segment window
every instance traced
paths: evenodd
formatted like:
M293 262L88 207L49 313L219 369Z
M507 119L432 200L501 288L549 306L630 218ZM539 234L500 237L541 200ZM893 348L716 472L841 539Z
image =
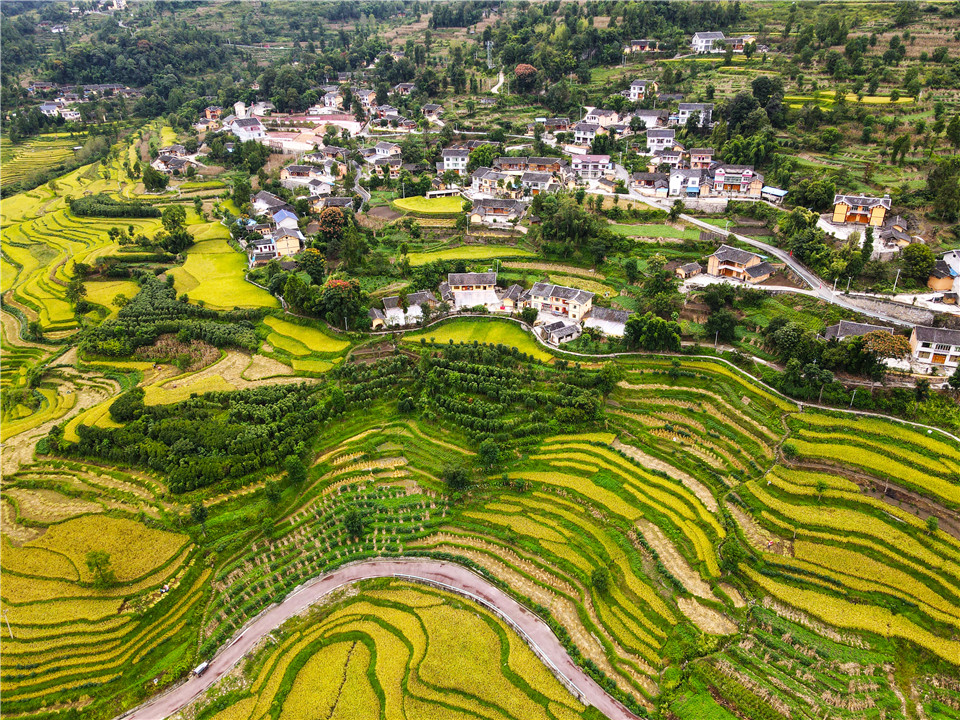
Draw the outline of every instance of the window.
M935 348L935 350L940 351L950 351L950 350L952 346L951 345L943 344L937 344Z

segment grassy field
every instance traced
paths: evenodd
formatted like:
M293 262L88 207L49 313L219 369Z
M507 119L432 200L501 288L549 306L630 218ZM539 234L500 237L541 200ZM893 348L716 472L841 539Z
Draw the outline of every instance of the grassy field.
M657 238L659 237L681 239L698 240L700 231L698 229L690 228L679 229L670 225L660 224L627 225L621 224L611 224L611 230L619 234L632 237Z
M55 168L64 161L73 157L75 153L73 148L84 144L84 136L71 137L68 133L55 133L32 137L14 145L4 136L0 137L0 163L3 169L0 187L18 182L35 173L43 172Z
M403 210L422 215L458 213L462 210L463 200L458 196L448 197L428 198L421 196L396 199L392 202L397 209Z
M537 255L534 252L509 246L487 245L464 245L459 247L427 252L411 253L407 256L411 265L416 266L439 260L484 260L503 257L531 257Z
M545 362L551 360L553 356L545 350L525 331L518 324L505 320L479 320L461 319L452 321L415 333L408 333L403 337L404 342L420 342L421 337L430 342L446 344L450 341L470 344L474 342L506 345L517 349Z

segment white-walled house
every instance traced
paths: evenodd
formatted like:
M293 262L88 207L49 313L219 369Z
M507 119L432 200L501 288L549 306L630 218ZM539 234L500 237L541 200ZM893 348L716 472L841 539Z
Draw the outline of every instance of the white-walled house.
M469 152L464 149L452 149L448 148L441 152L441 164L443 172L450 171L454 171L461 175L466 174L469 157Z
M721 50L717 44L725 41L725 35L721 32L698 32L694 34L691 44L694 53L707 53L720 52Z
M588 180L595 179L600 179L613 169L609 155L573 155L571 158L571 167L574 173L582 179Z
M909 339L912 357L917 362L934 366L942 366L952 371L960 365L960 331L942 328L915 326Z
M685 126L692 113L699 113L700 117L700 125L707 124L709 125L712 121L712 114L714 107L714 103L680 103L677 118L677 124L681 126Z
M258 118L236 118L230 125L228 129L242 141L257 140L263 140L266 136L266 129Z
M656 128L647 130L646 135L648 153L652 153L658 150L669 149L673 147L675 142L676 131L669 128Z

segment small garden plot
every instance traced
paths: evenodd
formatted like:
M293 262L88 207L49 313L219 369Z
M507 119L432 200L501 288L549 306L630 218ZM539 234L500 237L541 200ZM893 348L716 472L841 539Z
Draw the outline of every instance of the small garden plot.
M543 362L549 362L554 357L545 350L525 331L518 324L505 320L477 320L461 319L448 322L417 333L407 333L402 341L419 343L422 339L429 343L448 344L449 342L471 344L475 342L494 345L501 344L518 349L521 353L525 353Z
M454 248L447 248L440 250L428 252L411 253L407 256L411 265L416 266L440 260L486 260L495 258L536 256L534 252L516 247L499 245L464 245Z
M418 214L425 214L425 215L459 213L463 206L463 199L458 196L429 198L420 196L396 199L392 203L399 209Z
M551 274L547 277L551 283L575 288L591 292L595 295L601 298L612 298L617 296L618 292L614 287L591 280L580 277L576 277L561 275Z
M656 238L660 237L684 240L699 240L700 229L688 228L679 229L671 225L659 224L626 225L621 224L613 224L609 227L612 231L624 236L635 237Z

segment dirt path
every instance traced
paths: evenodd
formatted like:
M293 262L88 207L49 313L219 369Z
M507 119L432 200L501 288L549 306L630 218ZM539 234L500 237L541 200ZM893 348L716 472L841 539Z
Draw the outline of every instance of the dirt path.
M55 346L48 345L22 340L20 337L20 324L17 318L7 311L0 311L0 322L2 322L4 341L12 346L39 349L51 352L55 351Z
M159 720L179 711L198 695L211 687L234 667L256 644L262 637L290 618L303 612L337 588L366 579L391 577L438 586L469 598L495 613L517 630L534 651L582 702L595 707L612 720L638 720L636 716L602 690L598 684L573 662L549 627L537 616L497 588L464 567L451 563L429 560L391 560L375 559L348 565L310 581L279 604L272 607L243 629L211 660L205 673L199 677L193 676L185 682L124 716L126 720Z

